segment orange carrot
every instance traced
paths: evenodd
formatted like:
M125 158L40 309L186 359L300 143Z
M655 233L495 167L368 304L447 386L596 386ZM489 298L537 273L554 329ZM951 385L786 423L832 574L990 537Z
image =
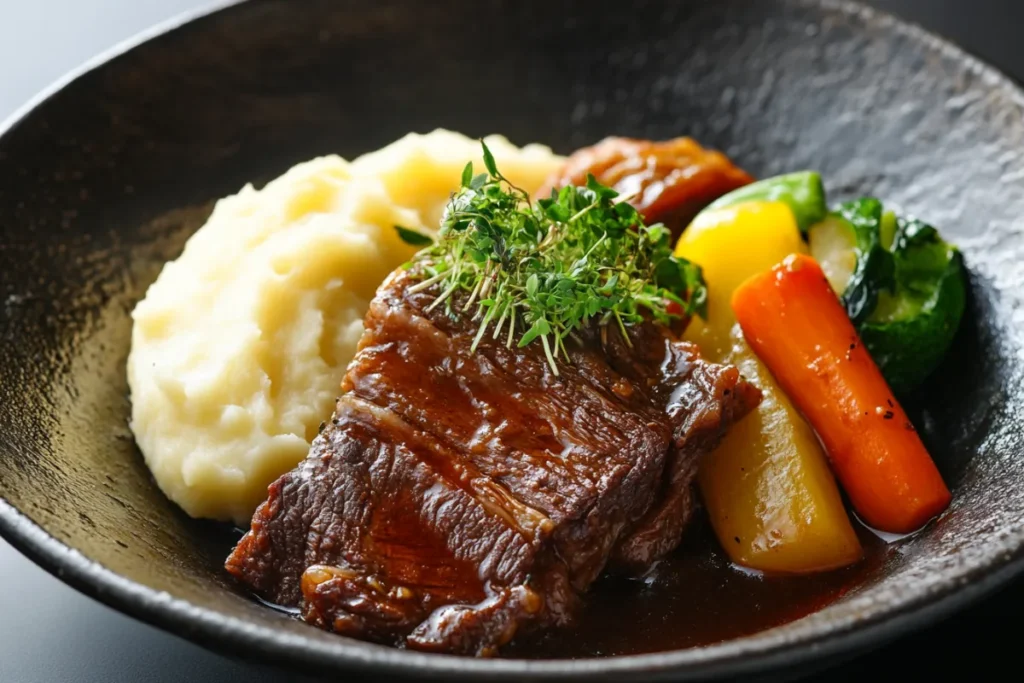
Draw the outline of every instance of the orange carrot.
M951 496L923 443L865 348L818 264L807 255L792 255L769 272L750 278L733 293L732 306L747 341L820 436L836 474L857 513L870 525L886 532L904 533L916 530L948 506Z

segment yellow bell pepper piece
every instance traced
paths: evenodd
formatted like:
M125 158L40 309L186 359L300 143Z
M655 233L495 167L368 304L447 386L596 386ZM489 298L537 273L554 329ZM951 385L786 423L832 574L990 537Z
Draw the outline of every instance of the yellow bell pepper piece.
M718 361L731 351L730 334L736 321L730 303L733 291L750 277L768 270L793 252L807 252L791 210L783 202L753 201L701 213L683 233L676 246L675 253L701 266L708 286L708 315L706 321L696 317L687 328L687 337L700 345L703 354Z
M732 292L749 277L768 270L792 253L807 251L790 208L781 202L749 202L700 214L677 242L676 253L702 266L709 290L708 320L693 319L684 337L698 344L709 360L737 365L746 378L763 390L764 398L758 409L732 428L720 446L702 462L698 479L709 517L722 546L735 563L765 572L806 573L847 565L862 557L862 549L847 514L834 478L816 436L741 336L730 306Z

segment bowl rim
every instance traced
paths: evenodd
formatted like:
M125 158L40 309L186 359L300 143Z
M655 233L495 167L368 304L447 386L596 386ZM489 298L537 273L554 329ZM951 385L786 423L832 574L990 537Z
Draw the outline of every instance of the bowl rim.
M520 680L524 678L601 680L626 676L634 680L665 678L682 681L739 676L821 664L827 659L850 655L920 629L989 594L1024 573L1024 543L980 566L947 576L930 591L922 591L901 602L880 608L863 618L842 623L829 623L779 636L766 632L703 647L615 657L575 659L479 659L402 650L346 638L314 639L205 608L126 578L55 538L0 495L0 535L39 566L78 591L121 612L210 649L239 654L280 666L287 665L314 672L354 670L377 674L400 674L465 679L483 675L496 680ZM982 79L988 87L1002 90L1024 109L1024 91L1015 80L950 41L889 13L849 0L782 0L785 4L815 8L843 16L871 20L957 62ZM108 48L65 74L0 122L0 139L13 132L34 111L77 79L146 43L203 18L250 2L246 0L213 0L209 4L176 15Z

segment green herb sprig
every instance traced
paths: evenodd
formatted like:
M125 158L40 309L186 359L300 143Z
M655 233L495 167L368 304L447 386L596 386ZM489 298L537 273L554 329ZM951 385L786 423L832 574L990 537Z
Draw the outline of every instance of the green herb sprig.
M594 320L606 330L614 324L630 345L626 328L649 317L663 325L693 312L705 317L707 293L700 267L673 255L670 231L661 224L646 226L638 212L621 195L589 175L585 187L565 187L536 202L499 172L491 151L482 143L486 172L475 176L472 161L463 170L460 189L453 194L443 216L437 241L415 256L426 276L409 291L422 291L437 285L440 291L428 310L444 305L449 316L469 315L479 323L472 347L474 351L487 333L511 346L518 334L519 348L540 339L551 371L558 376L557 356L569 359L566 342L578 329ZM416 247L425 243L423 234L395 226L402 238ZM469 297L455 297L460 291Z

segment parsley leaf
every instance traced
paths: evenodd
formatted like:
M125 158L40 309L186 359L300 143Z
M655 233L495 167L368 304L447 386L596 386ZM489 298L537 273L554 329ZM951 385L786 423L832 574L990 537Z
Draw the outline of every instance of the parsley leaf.
M424 247L433 244L434 240L430 236L419 231L401 226L395 225L394 228L402 241L412 246Z

